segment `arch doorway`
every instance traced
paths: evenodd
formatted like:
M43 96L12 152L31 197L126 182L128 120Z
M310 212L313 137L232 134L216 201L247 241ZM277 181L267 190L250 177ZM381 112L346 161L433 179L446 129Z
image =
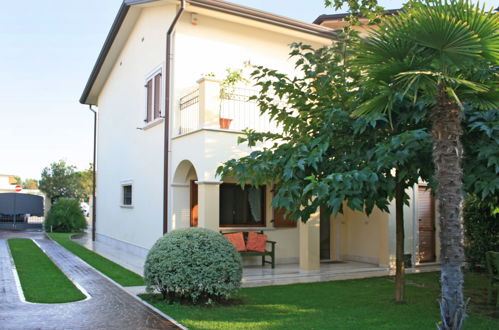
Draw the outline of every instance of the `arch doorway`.
M198 225L198 187L196 182L198 178L194 165L188 160L183 160L177 167L173 179L173 212L174 228L197 227Z

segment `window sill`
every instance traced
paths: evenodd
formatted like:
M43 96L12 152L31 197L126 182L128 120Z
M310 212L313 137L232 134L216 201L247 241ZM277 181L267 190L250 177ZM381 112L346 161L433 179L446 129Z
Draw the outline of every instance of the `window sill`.
M135 207L132 205L120 205L121 208L131 209Z
M164 120L164 118L158 118L150 122L145 124L145 125L141 127L142 130L146 130L156 126L163 122Z

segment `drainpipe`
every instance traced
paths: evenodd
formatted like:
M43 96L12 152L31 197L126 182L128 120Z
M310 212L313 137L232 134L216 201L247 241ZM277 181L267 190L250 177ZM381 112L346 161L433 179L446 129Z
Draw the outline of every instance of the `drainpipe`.
M175 28L176 24L181 16L185 8L186 0L181 0L181 5L167 32L166 39L166 51L165 74L165 103L164 126L164 159L163 182L163 234L168 232L168 198L169 156L169 125L171 109L170 108L170 95L172 82L171 75L171 63L173 58L172 47L172 40L171 36Z
M89 105L89 109L93 112L94 116L94 121L93 144L93 153L92 176L92 241L95 241L96 231L96 193L95 195L96 189L96 134L97 116L97 112L92 107L92 105Z

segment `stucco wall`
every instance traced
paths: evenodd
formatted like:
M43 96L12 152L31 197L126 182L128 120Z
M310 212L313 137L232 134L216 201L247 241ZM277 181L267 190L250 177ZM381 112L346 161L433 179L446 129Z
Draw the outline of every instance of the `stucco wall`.
M384 265L388 265L388 242L389 238L388 225L388 214L383 212L378 209L374 209L373 213L369 216L361 212L353 211L345 207L345 213L337 216L333 221L340 221L340 251L341 259L358 261Z
M97 165L97 233L143 248L150 248L157 238L162 235L163 161L163 122L144 130L145 98L144 82L147 76L165 63L165 33L175 13L175 7L164 5L143 9L117 61L98 98L99 111ZM289 43L297 40L290 36L198 14L198 25L192 25L190 15L187 11L176 28L175 39L173 75L174 87L172 98L176 102L186 88L193 86L202 74L213 72L222 76L227 67L241 68L245 60L255 65L265 65L290 73L294 72L292 63L288 61ZM170 182L172 182L176 167L183 160L190 160L194 166L197 179L213 180L216 167L225 160L247 154L248 149L235 143L237 136L218 132L206 132L198 136L184 137L171 143L171 161ZM188 226L188 188L185 183L173 187L169 195L172 221L170 229ZM133 207L121 207L122 184L125 180L133 183ZM297 239L297 229L280 229L269 234L270 238L281 239L289 234L290 242ZM278 257L297 256L297 246L282 244L278 247ZM174 197L174 191L182 191L181 196Z
M174 12L173 6L144 9L133 30L99 97L98 143L97 166L97 233L149 249L158 237L162 236L162 214L163 126L159 125L145 130L136 129L144 126L145 100L144 84L147 75L156 68L164 63L165 51L165 31ZM121 184L123 180L133 180L133 208L121 208Z

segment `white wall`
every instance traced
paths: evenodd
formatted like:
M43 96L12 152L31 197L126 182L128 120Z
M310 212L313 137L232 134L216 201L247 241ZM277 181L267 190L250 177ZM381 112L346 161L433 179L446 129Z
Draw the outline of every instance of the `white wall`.
M148 249L162 234L163 162L163 123L144 130L136 129L144 126L145 94L144 84L146 76L159 66L165 64L165 33L177 9L172 6L158 6L144 8L103 89L98 98L99 111L97 165L97 233L112 238ZM184 89L193 86L203 73L213 72L222 75L227 67L240 68L247 59L254 65L266 65L290 73L294 72L293 63L288 61L289 43L297 40L290 36L217 19L202 15L198 15L198 26L190 24L190 14L186 13L179 23L175 34L174 61L174 88L172 99L176 102ZM227 159L247 155L248 149L235 143L237 136L218 132L205 132L198 136L184 137L171 143L171 162L170 179L171 183L177 165L184 159L191 160L199 179L215 179L215 171L219 164ZM189 206L185 198L174 199L170 191L170 205L175 223L170 226L177 229L188 224L185 208ZM133 208L121 207L121 183L124 179L133 181ZM277 253L284 258L297 254L297 248L282 247L282 252ZM296 230L283 229L269 235L273 238L283 236L286 231L297 237ZM184 190L184 197L187 187L178 186L171 189Z
M144 126L145 100L145 91L144 84L147 75L165 61L165 32L175 11L174 6L163 6L161 7L144 9L133 30L99 97L97 173L97 233L148 249L161 236L163 231L162 221L163 174L163 125L158 125L145 130L136 129ZM133 180L133 208L121 208L121 180Z

